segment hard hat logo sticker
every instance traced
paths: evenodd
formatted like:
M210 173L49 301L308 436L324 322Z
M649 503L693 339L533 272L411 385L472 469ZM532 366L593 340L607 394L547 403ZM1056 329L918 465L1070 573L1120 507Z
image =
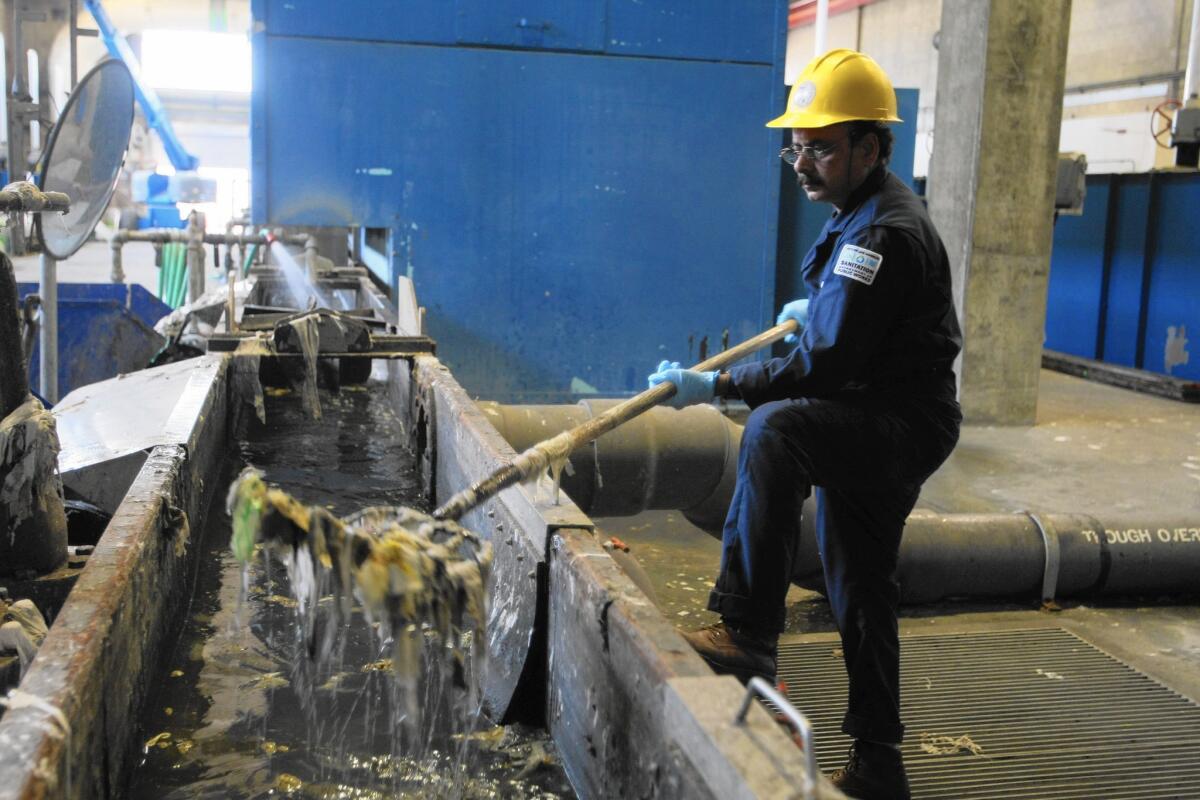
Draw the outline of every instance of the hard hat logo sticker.
M806 107L811 104L815 97L816 91L816 85L811 81L805 81L794 88L792 93L791 106L796 109L801 109Z

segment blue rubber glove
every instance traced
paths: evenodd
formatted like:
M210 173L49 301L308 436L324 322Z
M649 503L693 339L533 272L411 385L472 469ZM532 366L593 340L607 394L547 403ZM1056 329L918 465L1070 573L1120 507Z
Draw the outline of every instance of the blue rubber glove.
M674 383L677 388L676 394L663 403L678 410L693 404L706 403L715 397L715 386L718 372L699 372L694 370L682 369L680 363L663 360L658 366L656 371L648 376L648 386L652 388L666 381Z
M786 303L777 318L776 325L781 324L790 319L795 320L802 328L807 326L809 299L803 298ZM785 343L796 344L799 340L798 333L788 334L784 339Z

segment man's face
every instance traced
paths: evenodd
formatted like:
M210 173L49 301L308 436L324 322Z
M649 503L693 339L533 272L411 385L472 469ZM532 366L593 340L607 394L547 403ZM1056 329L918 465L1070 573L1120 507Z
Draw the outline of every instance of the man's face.
M852 146L849 136L850 124L840 123L822 128L806 129L792 129L792 146L795 151L803 153L793 166L798 182L810 201L830 203L840 210L855 189L860 185L875 166L878 153L878 146L874 136L867 136Z

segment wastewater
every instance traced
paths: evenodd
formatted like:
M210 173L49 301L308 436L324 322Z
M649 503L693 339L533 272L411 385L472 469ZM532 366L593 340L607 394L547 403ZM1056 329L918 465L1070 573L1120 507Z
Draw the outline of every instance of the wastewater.
M322 419L313 421L296 391L267 389L265 425L252 419L231 444L196 546L201 548L192 596L157 675L148 688L146 710L139 722L139 761L125 796L132 798L500 798L575 797L549 736L543 729L494 725L481 715L461 680L426 655L421 701L423 723L417 736L404 729L389 644L383 641L358 604L352 608L332 657L313 659L285 568L276 560L259 555L244 568L231 549L231 526L223 490L247 465L261 470L264 480L306 504L343 518L370 506L410 506L424 511L413 454L380 385L368 385L321 393Z
M310 282L304 270L284 244L278 241L273 241L270 245L271 254L282 275L293 304L300 308L308 308L310 304L318 304L327 298L321 297L319 289Z

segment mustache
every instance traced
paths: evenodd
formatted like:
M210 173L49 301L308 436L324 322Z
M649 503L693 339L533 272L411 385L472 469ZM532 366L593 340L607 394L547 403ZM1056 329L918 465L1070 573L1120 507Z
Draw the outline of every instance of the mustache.
M824 184L815 176L811 176L804 173L797 174L797 184L802 187L818 187Z

